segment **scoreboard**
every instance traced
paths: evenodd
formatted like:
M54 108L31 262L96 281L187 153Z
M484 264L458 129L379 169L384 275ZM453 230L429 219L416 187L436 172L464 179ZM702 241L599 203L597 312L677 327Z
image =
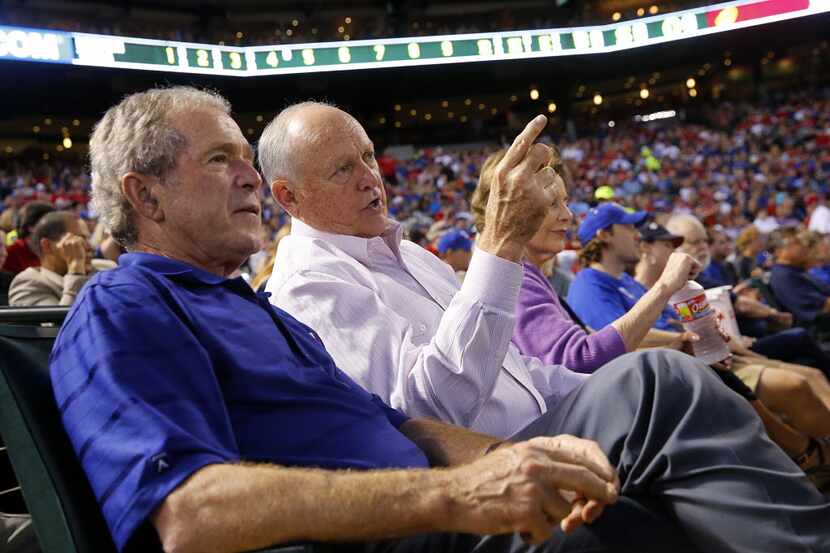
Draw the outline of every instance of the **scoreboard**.
M0 59L60 63L91 66L238 76L251 76L500 60L519 59L612 52L821 13L830 12L830 0L739 0L731 2L600 26L456 35L243 47L223 46L0 26Z

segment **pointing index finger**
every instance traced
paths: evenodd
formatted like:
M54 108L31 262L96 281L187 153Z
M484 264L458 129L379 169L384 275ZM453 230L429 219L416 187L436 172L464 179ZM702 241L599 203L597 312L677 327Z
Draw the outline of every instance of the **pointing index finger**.
M535 142L541 132L545 127L547 123L547 117L543 115L539 115L529 122L520 134L516 137L506 153L502 161L504 168L508 171L517 165L524 159L533 143Z

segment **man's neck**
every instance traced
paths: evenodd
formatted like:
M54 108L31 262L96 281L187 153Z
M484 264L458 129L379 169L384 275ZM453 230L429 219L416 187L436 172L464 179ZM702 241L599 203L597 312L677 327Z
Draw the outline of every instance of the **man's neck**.
M41 268L46 269L62 276L65 274L66 270L61 271L59 266L57 262L49 256L44 256L46 257L41 258Z
M129 249L130 252L154 254L174 260L186 263L209 273L225 278L230 278L233 273L238 269L241 263L231 262L227 260L213 259L206 258L203 260L197 259L189 255L179 254L166 248L147 243L136 242Z
M661 275L661 271L657 271L657 265L649 264L641 260L641 261L637 263L635 270L635 279L647 289L650 289L657 281Z
M775 260L776 264L785 266L800 270L804 270L804 267L800 264L795 263L791 260L786 258L779 258Z
M607 273L615 278L619 278L624 271L624 265L617 259L615 257L608 254L603 254L602 259L598 262L591 263L591 268Z

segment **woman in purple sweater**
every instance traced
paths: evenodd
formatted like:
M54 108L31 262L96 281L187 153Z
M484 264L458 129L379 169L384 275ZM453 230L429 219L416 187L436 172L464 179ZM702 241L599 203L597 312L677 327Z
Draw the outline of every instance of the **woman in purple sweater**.
M556 180L555 199L542 225L527 246L524 263L524 277L520 293L513 341L523 354L537 357L550 364L562 364L574 371L590 374L609 361L638 347L650 345L644 339L666 305L665 299L656 293L646 295L627 313L607 326L595 332L589 332L575 320L564 306L540 268L564 248L566 233L572 222L572 214L567 205L566 170L556 149L550 165L560 177ZM495 167L505 154L503 150L491 155L483 165L479 183L471 202L478 231L482 231L484 223L484 211L495 176ZM662 286L675 290L684 285L695 262L685 254L673 254L660 278ZM684 333L674 333L677 337L677 350L687 340L697 338Z

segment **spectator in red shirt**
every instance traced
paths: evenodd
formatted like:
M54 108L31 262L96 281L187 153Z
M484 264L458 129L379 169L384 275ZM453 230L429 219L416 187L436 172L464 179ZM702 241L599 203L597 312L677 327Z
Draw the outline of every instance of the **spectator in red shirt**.
M19 216L17 240L8 247L7 257L3 265L2 270L16 275L29 267L40 267L40 260L31 247L30 236L32 229L43 216L55 210L52 204L44 202L31 202L22 207Z

